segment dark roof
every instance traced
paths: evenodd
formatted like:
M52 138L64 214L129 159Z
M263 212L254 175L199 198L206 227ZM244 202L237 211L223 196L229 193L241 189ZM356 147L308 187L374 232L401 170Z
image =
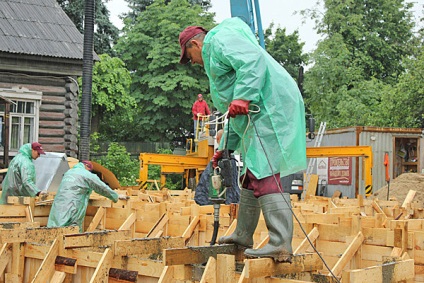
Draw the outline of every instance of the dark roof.
M83 59L83 36L55 0L0 0L0 51L11 53L24 54L76 59Z

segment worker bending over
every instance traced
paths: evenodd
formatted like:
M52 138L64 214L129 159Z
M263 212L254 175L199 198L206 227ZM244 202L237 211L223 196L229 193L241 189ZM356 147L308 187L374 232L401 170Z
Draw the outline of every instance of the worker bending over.
M41 154L45 154L41 144L37 142L33 142L32 144L28 143L21 146L17 155L12 160L9 165L7 173L2 183L2 193L0 201L0 204L7 204L7 196L26 196L33 197L38 196L41 194L46 195L47 191L42 191L36 187L36 178L35 167L32 159L36 160Z
M181 49L180 63L184 64L190 61L203 66L210 81L210 89L213 103L219 112L224 113L228 111L229 119L229 129L224 128L225 132L218 149L213 158L215 165L221 157L223 149L240 151L243 159L243 172L240 178L242 188L237 226L233 234L219 239L219 243L231 243L250 248L245 250L245 255L249 257L271 257L279 261L291 261L292 249L293 219L289 194L283 192L279 178L306 169L305 117L303 100L296 83L282 66L271 57L258 43L250 28L239 17L226 20L208 32L203 27L190 26L181 32L179 38ZM260 249L252 249L254 232L257 226L261 208L262 209L269 235L269 243Z
M83 223L90 196L93 190L97 193L108 198L116 203L120 199L126 199L127 195L119 195L107 185L95 174L91 173L93 169L93 164L89 161L81 161L65 173L61 182L53 203L48 220L47 227L54 227L79 226L80 232L83 232Z

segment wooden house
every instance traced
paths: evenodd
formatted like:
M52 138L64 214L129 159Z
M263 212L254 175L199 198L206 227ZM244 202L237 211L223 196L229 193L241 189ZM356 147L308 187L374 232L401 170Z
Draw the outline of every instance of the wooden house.
M72 157L77 157L78 151L77 137L78 119L78 97L79 89L77 77L82 75L83 57L83 36L55 0L44 0L40 1L26 0L0 0L0 97L10 100L10 115L5 115L7 104L0 104L0 121L3 127L0 136L0 146L9 145L9 151L0 148L0 156L4 156L5 151L12 157L16 154L20 146L29 142L38 141L43 144L45 151L62 152ZM6 131L4 126L7 118L11 128Z

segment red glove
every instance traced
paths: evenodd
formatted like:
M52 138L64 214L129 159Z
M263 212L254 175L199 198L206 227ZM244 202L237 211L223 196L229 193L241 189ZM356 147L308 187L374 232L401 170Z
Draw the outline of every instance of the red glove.
M218 162L222 157L222 153L224 152L217 150L212 158L212 164L213 168L215 168L218 166Z
M234 100L230 103L229 108L229 113L228 115L233 118L237 115L247 115L250 101L240 100Z

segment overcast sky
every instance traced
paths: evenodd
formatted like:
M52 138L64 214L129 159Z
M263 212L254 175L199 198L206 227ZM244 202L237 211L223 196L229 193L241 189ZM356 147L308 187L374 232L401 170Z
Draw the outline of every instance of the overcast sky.
M312 20L308 19L304 20L299 14L294 15L294 12L314 7L317 0L299 0L295 1L281 0L259 0L259 3L263 28L266 29L273 21L276 27L286 28L287 33L290 34L295 30L299 30L300 40L305 43L304 52L309 52L315 49L316 43L319 38L314 29L314 24ZM122 28L122 23L117 16L128 11L127 3L123 0L110 0L107 5L111 14L111 20L118 28ZM230 4L229 0L211 0L212 8L210 11L216 13L216 20L218 23L225 19L230 17ZM417 23L420 16L423 17L423 10L424 0L416 0L412 1L415 5L414 10ZM420 24L423 26L424 22Z

